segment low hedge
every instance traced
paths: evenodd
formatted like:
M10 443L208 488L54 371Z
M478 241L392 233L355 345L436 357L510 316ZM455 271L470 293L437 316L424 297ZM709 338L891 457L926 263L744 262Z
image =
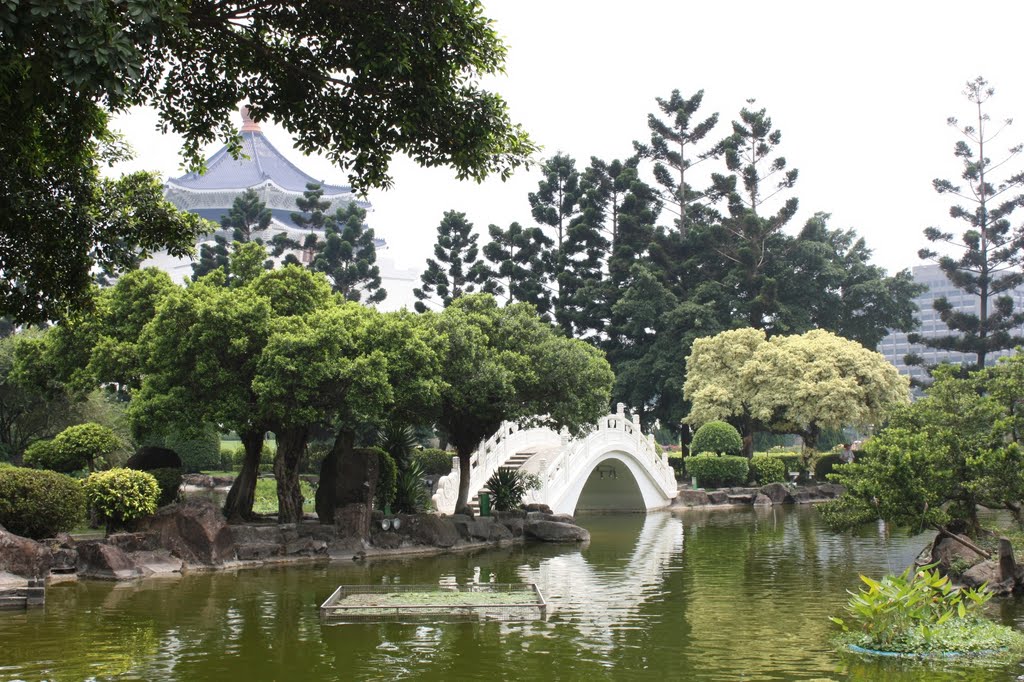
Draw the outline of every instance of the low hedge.
M421 465L424 476L435 476L446 475L452 471L452 457L456 454L449 451L433 448L427 448L429 449L413 450L413 458Z
M822 481L828 480L827 476L833 469L836 465L841 463L840 456L835 454L826 454L818 457L814 462L814 475L817 480Z
M37 540L72 530L85 516L85 497L80 482L66 475L46 470L38 470L16 467L1 467L0 472L0 525L12 533Z
M669 453L668 462L673 469L677 477L677 478L685 476L685 458L683 458L681 452Z
M726 455L720 455L707 452L685 458L687 478L696 478L699 485L705 487L725 487L742 485L746 482L749 471L749 462L745 457Z
M752 480L760 485L765 485L770 483L785 482L786 478L786 466L781 458L770 455L756 455L750 461L750 475Z

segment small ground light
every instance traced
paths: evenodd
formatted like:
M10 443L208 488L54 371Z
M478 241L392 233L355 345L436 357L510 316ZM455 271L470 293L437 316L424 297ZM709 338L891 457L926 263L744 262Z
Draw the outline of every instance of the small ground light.
M381 528L386 531L391 529L391 520L387 518L384 518L381 522Z

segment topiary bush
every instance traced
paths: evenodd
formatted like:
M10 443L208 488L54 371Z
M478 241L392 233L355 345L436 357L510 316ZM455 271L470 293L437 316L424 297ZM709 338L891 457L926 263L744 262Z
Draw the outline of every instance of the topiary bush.
M12 533L37 540L72 530L85 517L85 496L79 481L58 472L17 467L0 467L0 525Z
M452 459L454 453L444 450L431 448L413 451L413 459L421 465L424 476L433 476L446 475L452 471Z
M706 452L686 458L686 476L696 478L700 486L707 487L726 487L742 485L747 479L749 471L749 461L743 457L727 455L719 455Z
M117 468L92 474L84 482L86 500L101 521L106 522L108 533L123 526L127 523L155 512L160 495L160 487L152 473L122 468Z
M765 485L770 483L783 482L786 480L786 469L785 464L782 459L771 455L756 455L750 461L750 474L752 481L761 485Z
M692 439L690 451L694 453L709 453L739 456L742 451L742 439L738 431L728 423L720 421L711 421L698 428Z
M817 457L814 463L814 475L816 480L821 481L826 481L828 473L832 473L834 467L841 462L840 456L836 454L828 454Z
M182 473L181 469L175 468L158 468L147 471L156 479L160 492L157 504L160 507L177 502L180 496L180 489L182 481Z
M174 431L164 438L163 446L176 452L181 459L183 471L187 473L197 473L203 470L217 470L221 464L220 449L220 435L215 427L208 425L202 425L193 428Z
M70 473L77 471L82 468L77 459L66 460L53 446L53 440L37 440L31 443L24 451L23 460L27 467L50 470L55 472Z
M71 426L59 433L51 442L51 449L57 461L71 468L64 471L72 471L88 468L90 472L108 466L107 458L122 447L122 441L112 429L97 423L92 422Z

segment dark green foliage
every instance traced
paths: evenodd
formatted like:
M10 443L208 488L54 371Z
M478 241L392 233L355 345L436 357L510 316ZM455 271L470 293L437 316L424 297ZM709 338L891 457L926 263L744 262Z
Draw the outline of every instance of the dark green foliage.
M417 300L415 307L418 313L427 310L424 301L431 301L435 295L438 300L432 302L439 307L447 307L453 299L475 290L477 285L486 279L487 271L482 261L478 260L478 235L473 232L473 225L466 218L466 214L447 210L437 228L437 239L434 249L436 260L428 258L426 270L421 275L422 286L413 290Z
M413 460L421 464L424 476L442 476L451 473L452 469L452 459L455 454L454 452L433 448L424 448L426 449L416 450L413 454Z
M80 482L65 475L50 471L43 471L14 467L1 467L0 472L0 526L17 535L37 539L52 537L58 533L71 531L84 517L85 497Z
M553 244L540 227L524 228L514 221L506 231L493 224L488 227L490 240L483 248L483 254L493 267L487 269L482 290L500 297L505 296L509 302L525 302L534 305L541 317L548 315L551 306L550 293L547 286L547 270L545 255Z
M151 473L122 468L118 468L91 474L84 482L86 499L91 509L96 512L99 519L107 524L108 531L123 527L127 523L155 512L161 491L156 479Z
M195 427L178 429L167 435L163 440L163 445L177 453L181 460L183 471L187 473L197 473L203 470L213 470L218 468L220 464L220 438L215 426L204 425Z
M711 453L738 456L742 450L742 440L736 428L725 422L713 421L705 424L698 428L691 443L691 452L699 454L704 453Z
M403 470L411 460L413 451L417 444L416 434L412 427L394 421L390 421L377 432L377 443L379 447L391 455L399 469Z
M503 467L499 467L486 483L485 487L490 491L492 508L496 511L512 511L520 508L523 498L527 491L527 484L522 471Z
M375 304L385 300L387 292L382 288L379 267L376 263L376 246L374 240L374 231L365 225L366 211L353 201L342 208L337 208L334 214L323 219L324 239L319 241L314 233L310 235L305 246L313 252L310 268L314 271L324 273L330 281L333 289L347 300ZM318 186L311 186L321 191Z
M756 455L750 461L750 476L753 481L761 485L765 485L769 483L782 482L786 481L786 465L780 458L769 455Z
M418 460L412 458L403 470L399 473L397 482L396 493L393 508L396 513L417 513L428 510L430 506L429 492L424 483L424 472Z
M972 106L972 121L960 130L963 138L956 143L954 153L963 164L962 178L967 184L966 188L945 179L932 180L935 192L969 202L969 207L957 204L950 208L950 217L961 221L963 232L960 236L933 226L923 232L930 242L942 245L944 252L951 245L957 249L958 256L941 255L933 249L921 249L918 257L936 262L954 286L978 301L977 312L959 312L944 296L936 299L932 305L951 332L947 335L928 339L917 334L908 336L910 341L932 348L975 355L977 360L972 368L984 368L988 354L1001 350L1015 348L1024 342L1018 331L1024 320L1024 310L1016 309L1010 291L1024 283L1024 273L1020 269L1024 247L1024 233L1012 226L1010 214L1024 203L1024 172L1011 170L997 180L994 171L1021 153L1022 146L1014 145L1000 158L991 159L992 147L987 145L1011 123L1010 119L993 129L983 105L995 92L982 77L968 82L964 93ZM919 356L907 356L908 364L923 364ZM948 118L950 126L959 126L957 119Z
M264 230L269 227L272 217L272 213L266 206L254 189L250 188L234 199L233 204L228 214L221 217L221 227L232 230L232 240L240 242L247 242L251 240L253 232Z
M703 487L725 487L742 485L747 481L749 470L749 460L744 457L725 455L717 455L707 452L685 458L686 476L697 479L699 485Z
M669 465L673 468L677 478L684 477L685 475L685 459L680 451L675 453L670 453L668 460Z
M225 274L229 271L230 253L228 242L224 237L216 235L213 244L205 243L199 247L199 257L192 264L192 280L194 281L220 268Z
M128 468L149 471L160 468L170 468L179 469L183 466L180 458L173 450L153 445L146 445L139 448L136 453L129 458L125 465Z
M178 468L157 468L147 470L156 480L159 487L160 492L157 505L161 507L178 501L182 479L182 471Z
M835 454L823 454L814 459L814 475L816 480L821 481L827 480L827 476L832 473L834 467L842 462L839 455Z
M379 458L379 475L376 488L375 505L377 509L383 510L394 502L396 496L398 475L398 470L394 459L386 452L378 448L366 448L366 452L375 452Z

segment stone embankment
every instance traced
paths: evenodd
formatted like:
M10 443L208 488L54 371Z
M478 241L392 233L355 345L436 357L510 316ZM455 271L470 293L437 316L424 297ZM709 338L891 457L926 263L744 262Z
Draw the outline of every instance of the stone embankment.
M297 524L258 523L229 525L218 507L205 500L195 499L161 508L156 514L138 523L132 532L115 533L101 540L76 540L65 534L39 543L0 529L0 575L12 580L54 577L123 580L184 571L229 569L272 563L360 559L398 554L431 553L496 546L527 541L562 542L589 542L589 533L567 515L554 515L543 506L521 511L495 513L493 517L423 514L390 516L389 531L382 528L383 515L375 513L369 538L339 536L334 526L322 525L312 518Z
M826 501L837 497L844 491L841 486L829 483L814 485L791 486L780 483L773 483L759 487L742 487L726 488L708 491L680 486L678 497L673 502L670 508L697 508L739 506L767 507L788 504L808 504Z

